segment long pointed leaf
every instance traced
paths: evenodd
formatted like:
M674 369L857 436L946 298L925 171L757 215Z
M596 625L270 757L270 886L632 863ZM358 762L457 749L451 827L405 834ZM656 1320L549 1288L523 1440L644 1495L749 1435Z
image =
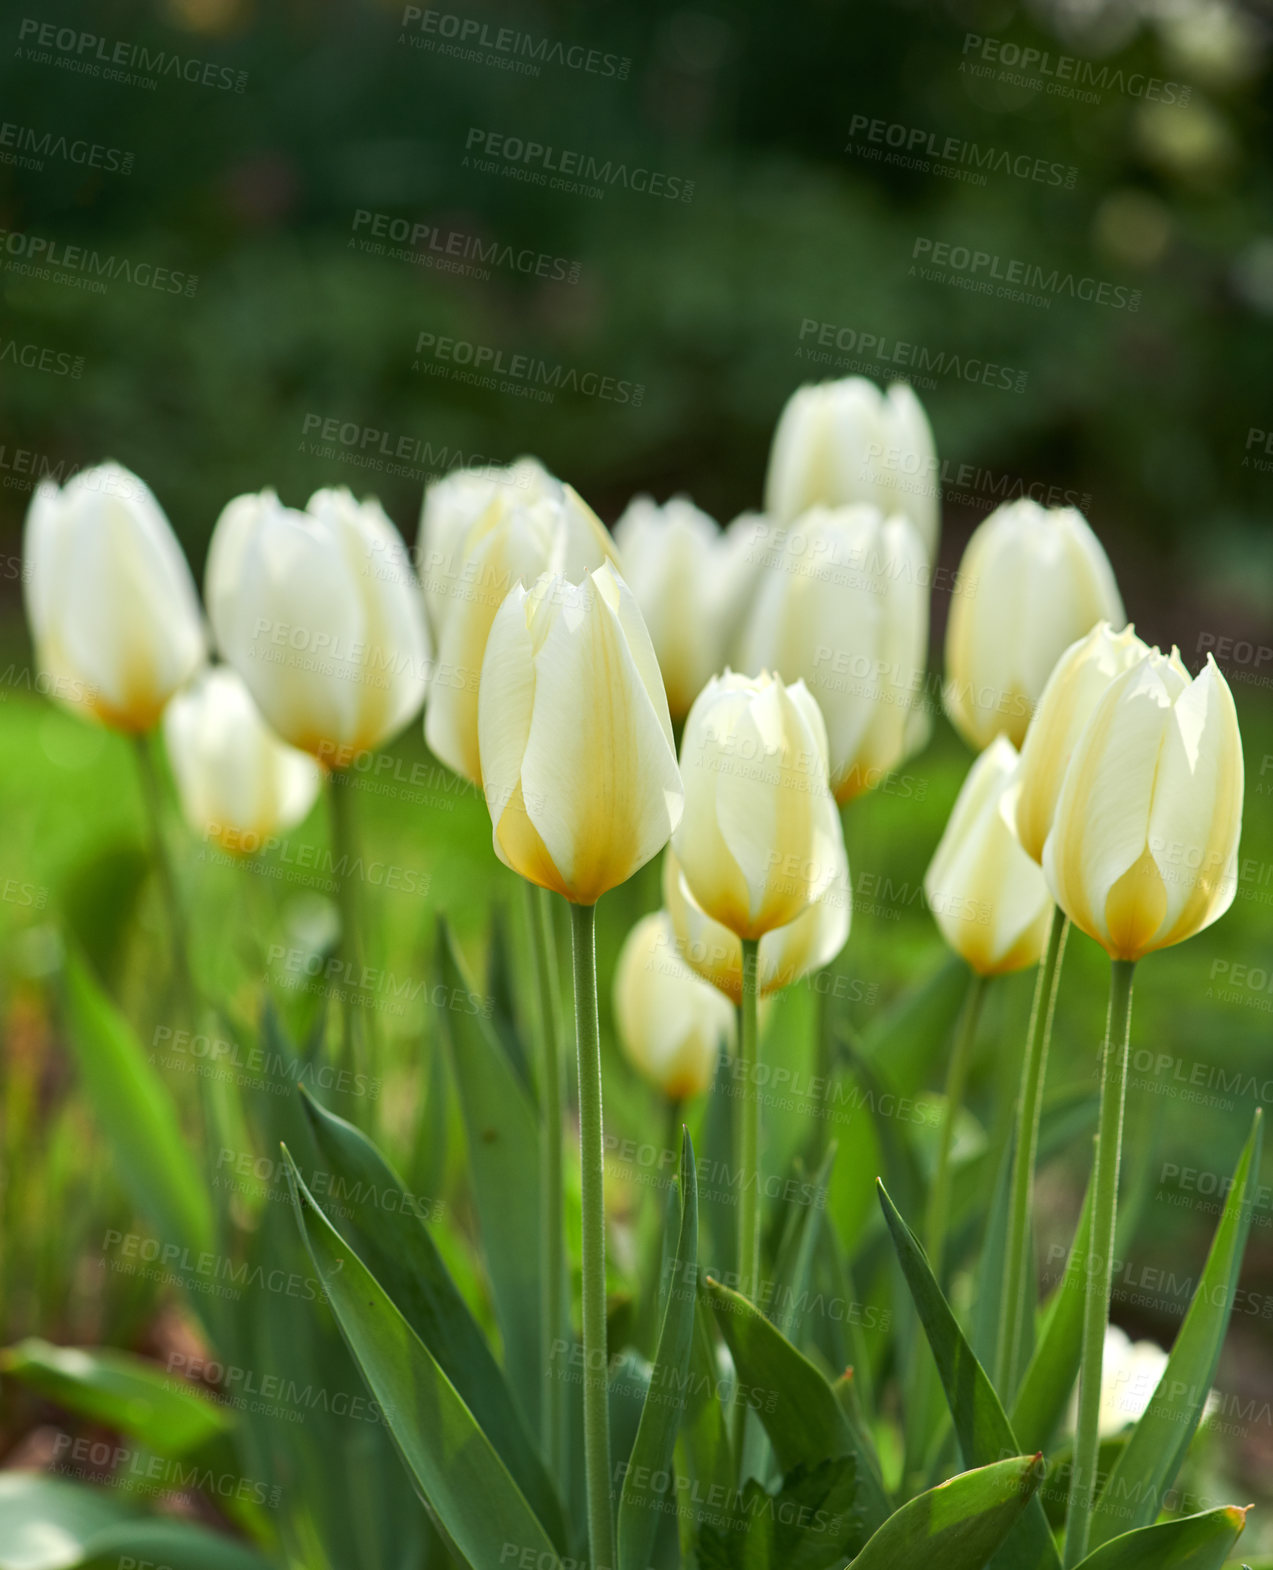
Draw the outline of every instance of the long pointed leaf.
M966 1464L983 1467L1007 1454L1022 1453L997 1393L970 1347L934 1277L920 1245L896 1209L882 1184L877 1185L881 1204L909 1288L935 1360ZM1060 1568L1060 1561L1039 1500L1032 1498L1020 1524L996 1561L997 1570L1035 1570L1044 1566Z
M1080 1562L1079 1570L1220 1570L1245 1526L1246 1511L1238 1507L1228 1507L1139 1529L1112 1539Z
M1199 1284L1154 1395L1098 1499L1091 1522L1091 1546L1098 1547L1118 1533L1152 1523L1174 1481L1203 1414L1211 1390L1238 1282L1255 1202L1250 1190L1258 1183L1263 1131L1262 1109L1257 1109Z
M298 1222L336 1319L421 1497L459 1552L480 1570L507 1561L510 1545L551 1566L557 1553L546 1531L454 1386L360 1259L340 1237L315 1202L285 1147L284 1156Z
M852 1563L851 1570L966 1570L982 1570L1034 1498L1042 1472L1038 1457L1016 1457L957 1476L910 1501L886 1521Z
M786 1473L803 1463L812 1467L829 1458L853 1454L857 1460L857 1504L867 1531L875 1531L889 1515L891 1505L875 1475L872 1457L864 1455L827 1379L744 1296L708 1278L705 1285L741 1382L748 1388L748 1397L771 1442L781 1470Z
M646 1570L661 1520L652 1479L665 1479L672 1464L682 1410L681 1392L687 1387L695 1319L697 1258L697 1186L692 1146L687 1129L683 1132L680 1171L680 1227L652 1376L624 1479L618 1515L619 1570Z

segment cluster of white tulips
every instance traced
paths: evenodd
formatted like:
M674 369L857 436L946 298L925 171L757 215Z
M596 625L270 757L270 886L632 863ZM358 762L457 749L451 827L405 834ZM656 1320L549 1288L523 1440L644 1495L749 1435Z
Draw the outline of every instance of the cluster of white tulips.
M849 938L852 892L840 811L926 745L935 708L926 663L939 522L935 489L907 489L905 477L936 470L932 431L914 393L852 379L798 390L775 430L763 514L746 514L724 531L688 499L634 499L610 535L582 498L533 459L450 475L427 490L415 563L377 501L322 489L296 510L268 491L231 500L215 525L205 575L206 623L188 566L158 503L142 483L104 486L92 472L36 494L27 526L28 607L40 664L68 701L114 729L140 736L161 722L182 807L195 831L247 849L306 815L321 785L391 739L421 711L431 751L486 798L497 857L525 879L570 901L574 922L583 1184L583 1311L589 1516L594 1563L613 1563L604 1363L586 1361L605 1338L601 1098L592 919L595 902L663 851L663 907L632 930L615 975L616 1020L631 1061L674 1101L707 1090L722 1052L739 1052L744 1086L756 1079L758 999L835 960ZM944 938L972 969L969 1009L951 1058L943 1165L987 979L1041 965L1019 1111L1003 1375L1011 1381L1027 1251L1028 1205L1049 1024L1067 921L1093 937L1116 962L1095 1188L1093 1249L1071 1512L1080 1547L1095 1466L1126 1052L1130 964L1213 923L1233 900L1243 789L1242 751L1232 696L1213 662L1196 677L1133 634L1106 554L1080 513L1019 500L1000 507L972 533L949 606L942 701L951 722L977 753L926 875L926 895ZM754 1292L759 1251L758 1096L744 1089L740 1117L739 1264L744 1293ZM927 1242L940 1268L947 1173L939 1169Z

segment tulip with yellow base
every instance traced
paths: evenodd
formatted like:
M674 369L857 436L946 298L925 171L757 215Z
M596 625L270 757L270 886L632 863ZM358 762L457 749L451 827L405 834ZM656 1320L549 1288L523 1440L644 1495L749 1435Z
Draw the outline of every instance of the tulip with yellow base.
M497 856L527 880L561 894L571 905L580 1119L585 1474L591 1563L616 1566L607 1384L604 1171L601 1068L595 953L595 901L659 853L681 818L683 797L663 683L648 632L630 591L608 563L575 582L549 574L511 591L496 615L487 640L477 698L480 763Z
M1154 648L1110 684L1091 712L1070 758L1044 851L1043 868L1053 895L1068 919L1104 947L1112 960L1110 1003L1102 1062L1102 1091L1093 1177L1091 1260L1087 1269L1078 1418L1063 1564L1070 1570L1086 1556L1099 1448L1102 1361L1111 1287L1134 966L1150 952L1179 943L1216 921L1234 901L1244 785L1241 738L1231 692L1212 658L1192 680L1174 651L1167 657Z

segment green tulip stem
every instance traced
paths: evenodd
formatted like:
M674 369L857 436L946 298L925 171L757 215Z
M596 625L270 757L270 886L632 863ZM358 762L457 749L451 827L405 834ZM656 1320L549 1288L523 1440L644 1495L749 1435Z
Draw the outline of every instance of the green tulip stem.
M1045 953L1038 970L1028 1032L1017 1111L1004 1268L995 1385L1006 1402L1013 1395L1020 1372L1018 1365L1024 1340L1024 1324L1030 1239L1030 1205L1037 1154L1042 1098L1055 1005L1069 922L1060 909L1054 906Z
M329 830L338 891L337 896L340 925L339 955L347 972L345 998L342 1007L342 1048L345 1067L353 1073L370 1073L364 1050L370 1039L370 1009L359 1010L362 999L361 977L363 968L360 926L360 904L356 882L357 857L355 816L351 782L341 771L333 770L328 777ZM356 1017L361 1013L365 1016L360 1022Z
M948 1065L945 1093L945 1108L940 1136L936 1169L929 1201L926 1232L926 1248L934 1276L940 1281L950 1216L951 1160L955 1127L963 1106L977 1027L989 978L972 972Z
M742 944L742 989L740 1043L740 1075L742 1083L739 1153L738 1263L740 1292L754 1302L757 1296L760 1228L759 1142L760 1124L760 1100L757 1079L759 1063L758 1002L758 940L743 939Z
M194 1013L197 1007L197 995L190 959L189 931L172 862L164 839L162 793L150 737L138 735L133 738L143 798L152 858L168 920L173 978L179 1006L188 1013L187 1028L195 1028Z
M1092 1230L1089 1257L1084 1261L1085 1289L1078 1414L1066 1524L1064 1567L1070 1570L1086 1557L1099 1453L1099 1427L1103 1353L1112 1283L1118 1186L1127 1073L1134 961L1112 960L1106 1035L1102 1053L1101 1096L1093 1177Z
M584 1452L590 1561L595 1570L616 1570L612 1499L608 1399L602 1084L595 953L595 906L571 904L572 940L579 1092L582 1220L582 1321L584 1372Z
M563 1113L560 1001L555 940L549 891L526 882L530 938L537 981L541 1043L541 1125L543 1185L540 1242L543 1381L541 1436L543 1452L555 1477L564 1475L563 1432L563 1385L553 1366L553 1348L563 1329L564 1252Z

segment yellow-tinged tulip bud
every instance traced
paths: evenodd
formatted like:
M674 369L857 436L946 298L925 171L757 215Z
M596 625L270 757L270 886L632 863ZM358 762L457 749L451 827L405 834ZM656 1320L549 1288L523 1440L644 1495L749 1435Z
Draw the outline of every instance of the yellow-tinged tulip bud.
M724 666L727 640L738 594L739 568L747 566L736 545L746 534L724 535L714 520L682 495L660 506L644 494L633 499L614 527L614 536L622 561L622 571L640 606L663 673L672 719L682 720L709 677Z
M1045 509L1029 498L1000 506L977 527L969 541L960 566L947 629L945 707L952 722L972 747L981 749L1000 733L1021 747L1033 710L1061 653L1103 619L1118 628L1126 623L1121 598L1106 554L1082 514L1073 508Z
M1067 765L1084 727L1098 701L1115 678L1150 653L1131 625L1117 634L1103 621L1090 634L1071 645L1057 662L1031 719L1020 758L1020 788L1017 799L1016 829L1023 848L1040 865Z
M1003 974L1038 963L1049 931L1053 903L1040 869L1020 847L1013 824L1018 765L1017 753L1005 737L997 737L974 762L961 789L923 882L928 903L947 942L980 976Z
M682 1099L710 1088L720 1054L733 1052L736 1031L735 1012L725 997L690 969L680 956L667 912L661 911L643 917L628 935L617 962L614 987L614 1009L620 1040L634 1066L671 1099Z
M830 963L844 947L850 931L852 899L847 857L841 833L835 844L839 859L835 876L824 892L791 923L766 933L760 940L758 983L761 998L792 985L805 975ZM741 1004L743 976L741 939L705 913L696 902L671 848L665 853L663 867L663 898L681 958L697 973L736 1004Z
M873 506L814 508L776 537L742 642L744 668L780 670L805 682L826 719L833 793L842 803L878 785L907 755L924 730L915 723L922 702L927 645L929 569L918 533L905 517L886 518Z
M812 507L865 503L877 506L887 515L900 514L913 521L929 561L935 555L940 523L940 496L933 434L920 401L908 384L894 383L885 394L866 378L850 377L801 387L789 399L775 428L766 483L766 510L779 524L788 524Z
M227 666L208 668L171 700L163 716L164 737L184 815L195 833L235 853L252 854L271 836L300 822L308 813L320 788L323 772L310 756L282 743L266 725L240 677Z
M334 768L348 768L360 754L387 742L419 711L427 684L429 645L419 590L402 539L376 500L357 502L346 488L316 491L304 512L284 506L272 490L241 496L227 504L214 530L205 575L206 596L218 648L245 682L264 718L282 739Z
M682 740L681 769L685 787L685 812L672 842L689 890L700 908L739 937L754 940L793 921L829 888L839 865L837 841L843 838L828 779L826 728L819 708L802 680L790 686L767 672L750 679L727 670L722 677L713 677L690 710Z
M40 484L28 510L24 540L24 577L26 602L43 688L64 705L121 732L140 733L152 728L172 694L192 676L206 658L206 637L194 582L180 547L156 498L141 480L116 463L79 471L61 490L52 481Z
M1074 923L1100 943L1114 959L1133 961L1152 951L1183 941L1219 918L1234 900L1244 786L1243 756L1237 716L1229 686L1210 656L1204 669L1192 681L1174 651L1169 659L1155 649L1111 684L1094 709L1070 759L1044 852L1043 870L1058 905Z
M454 590L442 625L425 720L425 736L432 751L454 771L480 786L482 782L478 729L478 687L486 643L497 611L514 585L530 585L546 572L571 580L616 558L611 539L598 519L574 491L540 470L543 480L526 499L517 501L517 491L504 488L471 526L454 554ZM539 468L531 459L521 465Z
M625 880L662 849L681 817L683 798L663 684L650 639L630 590L608 563L575 583L545 573L529 591L518 584L501 606L490 629L480 677L478 723L481 767L497 855L523 877L585 906Z

